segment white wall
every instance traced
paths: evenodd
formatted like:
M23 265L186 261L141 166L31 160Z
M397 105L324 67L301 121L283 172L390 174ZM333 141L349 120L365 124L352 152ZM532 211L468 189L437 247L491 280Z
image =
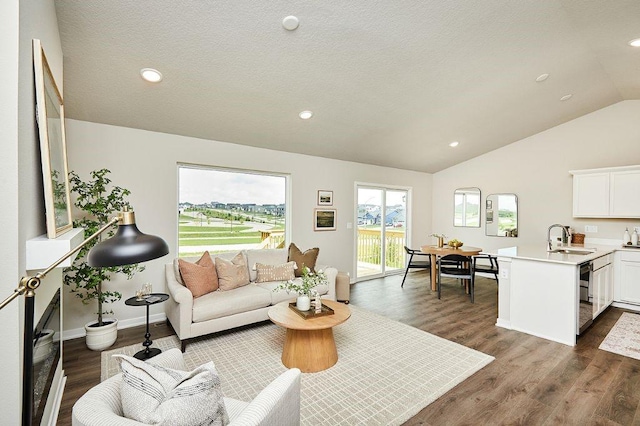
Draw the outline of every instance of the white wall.
M320 248L319 262L353 273L354 230L346 227L347 222L354 222L354 181L410 187L413 191L413 219L412 238L415 244L421 243L430 231L431 217L431 175L427 174L269 150L213 141L72 120L67 120L67 137L70 168L86 179L90 171L102 168L110 169L113 183L131 190L130 200L135 209L138 226L143 232L162 236L172 249L170 255L147 263L147 271L136 276L132 283L121 280L109 286L118 289L128 298L144 281L151 281L156 291L164 290L163 265L176 255L177 241L177 162L291 174L292 239L302 250L316 246ZM334 206L337 210L337 231L313 232L313 211L319 189L334 190ZM67 297L64 304L65 330L75 330L91 320L93 309ZM121 301L113 305L118 320L143 319L143 310L127 306ZM162 304L152 307L152 314L163 313Z
M621 102L584 116L437 173L433 177L433 232L442 232L451 238L457 238L468 244L485 248L495 248L530 243L545 244L547 227L555 222L573 226L577 232L584 233L584 225L598 225L598 233L586 233L587 238L621 239L625 226L640 226L640 221L627 219L573 219L572 214L572 178L568 170L640 164L640 100ZM518 195L519 209L519 238L486 237L484 228L453 228L453 193L456 188L478 186L482 192L482 222L484 223L484 201L487 195L494 193L514 193Z
M0 272L3 278L0 284L0 297L7 297L17 285L21 276L25 275L25 241L44 232L45 217L43 207L42 181L39 154L39 144L34 117L35 111L31 38L40 38L47 49L50 57L52 70L57 77L62 75L62 56L53 0L30 2L15 0L0 1L0 13L3 23L0 27L0 86L3 100L0 104L0 138L2 145L2 155L0 159L0 195L5 210L2 216L3 242L0 246ZM22 343L23 301L18 300L5 307L0 314L0 339L3 348L0 352L0 362L3 367L3 385L0 390L3 424L19 424L21 411Z
M2 148L0 159L0 195L5 211L1 217L3 233L3 240L0 246L0 298L4 298L12 293L20 277L20 256L18 232L18 166L18 85L19 30L18 25L19 0L7 0L0 3L0 14L3 18L3 24L0 28L0 91L3 95L3 102L0 102L0 141ZM21 393L20 314L20 304L14 301L0 312L0 339L4 349L0 350L0 362L3 367L4 386L0 386L0 396L3 418L10 424L19 424L20 420Z

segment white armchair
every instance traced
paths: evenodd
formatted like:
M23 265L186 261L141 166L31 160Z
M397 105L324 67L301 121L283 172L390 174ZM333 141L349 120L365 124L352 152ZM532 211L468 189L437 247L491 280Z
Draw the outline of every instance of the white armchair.
M300 424L300 369L290 369L279 376L264 389L250 403L224 397L224 401L230 420L230 426L287 426ZM120 398L120 390L121 374L108 379L92 388L76 402L73 408L72 421L72 426L124 426L143 425L138 422L124 417ZM171 349L149 360L153 364L179 370L187 370L181 351L177 349Z

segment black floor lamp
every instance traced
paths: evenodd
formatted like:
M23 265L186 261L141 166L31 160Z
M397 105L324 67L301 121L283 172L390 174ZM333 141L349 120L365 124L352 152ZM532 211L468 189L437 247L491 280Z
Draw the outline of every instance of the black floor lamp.
M33 378L32 371L33 355L35 290L40 286L41 281L46 275L97 237L114 225L118 225L116 235L98 244L91 249L88 255L88 264L93 267L107 267L134 264L158 258L169 253L169 248L167 244L162 238L145 234L139 231L135 223L135 216L133 211L125 211L120 213L99 230L85 240L78 246L67 253L47 268L33 276L22 277L17 287L12 294L0 303L0 310L21 295L25 295L24 337L23 348L23 384L22 407L22 426L31 426L33 406Z

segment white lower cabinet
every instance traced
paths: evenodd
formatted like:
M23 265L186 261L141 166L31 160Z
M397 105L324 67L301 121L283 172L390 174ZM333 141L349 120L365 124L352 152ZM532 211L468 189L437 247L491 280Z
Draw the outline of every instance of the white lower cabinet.
M613 269L611 264L607 264L607 265L595 270L594 271L592 277L593 282L592 285L593 299L592 297L593 315L594 319L613 302L613 282L612 271Z
M610 306L614 300L614 265L610 264L607 268L607 275L605 287L606 291L605 296L605 300L606 306Z
M617 251L616 272L616 300L622 302L640 305L640 253L625 251Z

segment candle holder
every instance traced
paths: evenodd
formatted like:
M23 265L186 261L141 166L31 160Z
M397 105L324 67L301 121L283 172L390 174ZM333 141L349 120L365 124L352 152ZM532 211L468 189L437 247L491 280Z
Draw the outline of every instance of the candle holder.
M152 287L150 283L145 283L142 288L142 294L145 299L149 297L152 293Z

